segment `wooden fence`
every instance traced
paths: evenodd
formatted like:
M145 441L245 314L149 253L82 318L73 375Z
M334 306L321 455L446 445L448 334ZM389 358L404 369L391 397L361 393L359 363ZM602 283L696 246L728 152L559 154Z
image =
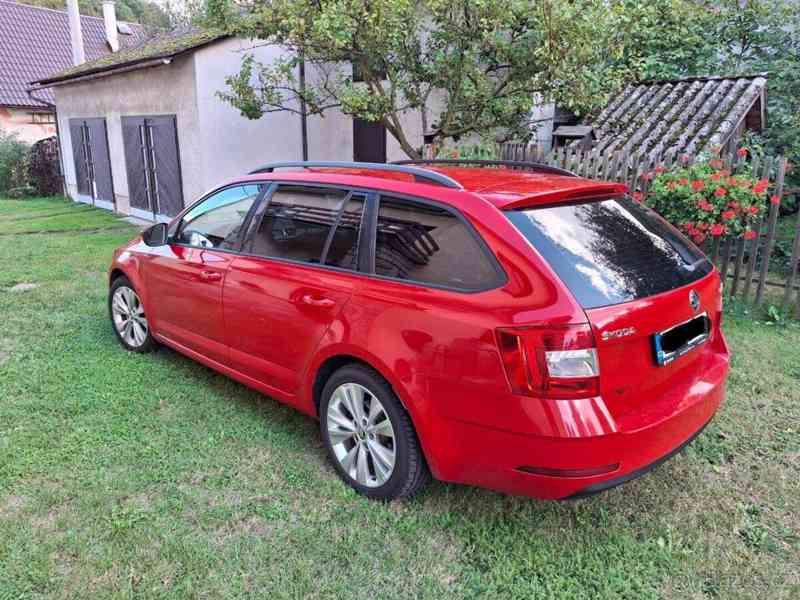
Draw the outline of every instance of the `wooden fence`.
M754 228L758 235L750 241L740 237L715 238L704 249L716 264L725 282L726 295L759 305L766 301L781 306L786 315L792 312L800 319L800 275L797 270L800 259L800 213L782 218L794 219L789 236L778 237L779 204L765 200L768 210L763 219ZM668 169L679 164L689 164L697 158L669 153L659 156L642 156L621 151L603 155L594 150L561 148L545 153L535 146L521 143L505 143L497 146L497 155L499 159L538 162L567 169L587 178L624 182L633 191L647 192L651 179L643 176L659 165ZM770 184L767 198L778 197L783 203L786 192L784 182L789 163L784 157L753 157L750 165L755 179L768 179ZM788 263L785 269L776 268L775 249L779 241L782 248L791 247ZM730 166L743 158L729 156L722 159Z

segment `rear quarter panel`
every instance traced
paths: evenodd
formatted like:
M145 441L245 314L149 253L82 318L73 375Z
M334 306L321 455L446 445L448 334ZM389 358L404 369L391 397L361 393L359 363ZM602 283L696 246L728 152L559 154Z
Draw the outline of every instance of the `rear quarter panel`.
M496 327L518 324L586 322L586 317L562 284L539 265L527 244L498 210L478 199L477 215L464 211L499 262L508 279L494 289L473 293L428 287L384 278L357 275L363 280L345 308L323 337L306 374L304 396L311 401L314 378L321 364L330 357L341 355L355 356L377 369L392 385L412 418L434 474L439 475L437 463L448 459L448 453L457 453L461 441L448 438L451 430L442 421L453 420L480 423L486 426L534 433L525 403L514 399L510 408L502 407L497 404L509 399L510 392L495 341Z

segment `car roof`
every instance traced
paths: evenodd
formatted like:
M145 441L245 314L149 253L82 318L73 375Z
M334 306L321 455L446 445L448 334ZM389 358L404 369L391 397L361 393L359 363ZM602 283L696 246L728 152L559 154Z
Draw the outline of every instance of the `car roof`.
M575 176L545 172L515 170L504 167L491 168L430 166L425 169L451 177L463 187L460 191L423 181L415 180L412 174L374 169L344 168L311 168L301 171L286 171L254 174L246 177L244 181L275 180L286 180L296 182L326 183L381 189L394 192L419 195L452 202L465 192L475 194L502 210L571 202L576 200L624 194L629 190L624 184L589 179ZM442 193L433 193L438 189Z

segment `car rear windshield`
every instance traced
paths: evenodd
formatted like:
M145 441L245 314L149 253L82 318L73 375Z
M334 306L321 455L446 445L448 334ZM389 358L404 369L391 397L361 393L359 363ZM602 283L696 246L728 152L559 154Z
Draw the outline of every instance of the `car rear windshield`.
M582 203L548 206L506 212L508 217L551 266L584 308L593 308L621 303L657 294L694 282L709 273L713 267L706 257L674 228L649 209L627 197Z

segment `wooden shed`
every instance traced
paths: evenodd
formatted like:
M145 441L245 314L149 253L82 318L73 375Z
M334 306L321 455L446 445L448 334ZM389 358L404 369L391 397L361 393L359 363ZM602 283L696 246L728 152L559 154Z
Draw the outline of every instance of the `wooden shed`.
M663 81L650 81L631 84L625 88L606 105L596 117L585 119L584 125L592 125L596 141L593 147L604 153L620 151L645 155L660 155L671 152L693 154L719 146L731 150L737 146L746 130L759 131L766 125L766 74L756 74L751 76L720 77L697 77ZM572 145L584 143L576 140Z

